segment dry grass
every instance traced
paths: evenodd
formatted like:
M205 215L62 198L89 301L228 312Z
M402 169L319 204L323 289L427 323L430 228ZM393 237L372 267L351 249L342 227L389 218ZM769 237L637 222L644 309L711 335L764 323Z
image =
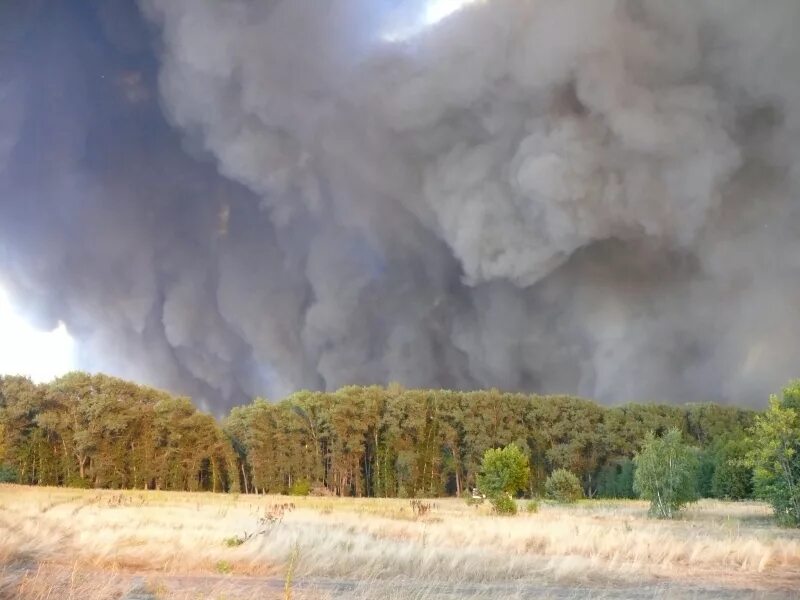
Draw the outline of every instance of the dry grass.
M677 522L647 520L645 504L638 502L585 502L571 507L543 505L538 513L506 518L491 515L488 506L470 507L458 499L433 500L430 512L418 517L407 500L265 497L139 492L84 491L0 485L0 597L105 599L121 597L126 590L139 585L142 598L283 598L287 563L294 554L292 598L341 597L370 598L373 590L382 589L381 598L498 597L580 597L585 585L596 596L646 589L650 598L664 590L691 589L696 597L708 589L712 597L744 590L774 590L779 596L800 587L800 532L774 528L768 507L755 503L701 502Z

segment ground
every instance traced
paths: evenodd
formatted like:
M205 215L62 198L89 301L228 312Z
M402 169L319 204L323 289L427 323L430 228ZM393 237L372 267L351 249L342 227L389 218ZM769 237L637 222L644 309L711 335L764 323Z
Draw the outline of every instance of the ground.
M492 516L489 505L469 506L461 499L424 500L431 508L420 516L409 500L319 498L37 488L1 485L0 496L0 598L97 600L117 597L132 600L217 598L226 600L274 598L434 599L445 598L792 598L800 591L800 531L774 527L768 506L757 503L700 502L674 522L647 519L645 503L630 501L585 501L572 506L542 504L538 513L521 512L515 517Z

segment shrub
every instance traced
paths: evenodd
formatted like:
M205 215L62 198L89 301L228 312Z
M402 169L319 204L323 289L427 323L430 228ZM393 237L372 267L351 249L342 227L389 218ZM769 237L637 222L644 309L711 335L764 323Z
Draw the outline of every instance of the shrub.
M495 512L500 515L504 515L508 516L517 514L517 504L510 494L504 493L490 499Z
M754 486L756 495L770 503L774 510L777 521L782 525L800 527L800 381L795 381L783 390L782 397L773 396L770 400L770 407L764 414L758 417L751 431L752 441L752 449L748 455L748 462L754 469Z
M643 498L651 502L649 513L659 518L673 518L676 512L688 503L697 500L696 488L698 461L695 450L683 442L680 430L673 428L659 439L652 431L646 435L641 452L634 457L636 468L634 479L634 489Z
M224 542L225 546L230 547L237 547L245 543L246 539L243 537L237 536L233 536L228 538L225 538Z
M506 495L513 496L527 487L530 477L530 470L527 456L513 443L501 449L488 449L484 454L478 479L478 488L490 498Z
M561 503L571 503L575 502L583 497L583 491L579 479L572 473L564 469L556 469L545 482L545 490L547 497Z
M530 499L526 504L526 511L529 513L538 513L540 508L539 500L535 499Z
M294 496L307 496L311 493L311 488L310 483L306 480L296 480L292 485L289 491L289 495Z
M230 574L234 568L230 562L222 560L217 562L215 566L216 571L221 574Z

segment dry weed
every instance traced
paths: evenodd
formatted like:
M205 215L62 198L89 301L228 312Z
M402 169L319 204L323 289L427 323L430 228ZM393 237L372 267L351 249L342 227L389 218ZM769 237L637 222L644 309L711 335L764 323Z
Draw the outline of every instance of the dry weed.
M120 586L120 574L150 573L174 582L190 574L219 578L222 563L227 579L254 576L276 579L275 597L281 597L283 580L289 571L295 582L334 581L359 585L365 581L398 579L417 586L429 581L483 593L481 586L548 584L562 586L641 584L663 578L682 584L745 586L777 590L800 586L800 532L779 529L770 522L768 507L757 503L701 502L677 522L648 520L644 503L629 501L610 502L588 501L567 507L543 504L538 512L502 519L491 516L489 507L469 507L460 499L435 500L435 517L429 517L434 501L344 499L327 497L285 498L153 492L118 493L0 486L0 561L6 565L0 589L8 596L9 585L19 585L19 598L45 598L50 585L50 598L98 600ZM99 583L78 575L68 586L63 574L75 560L86 570L105 573L99 590L85 588ZM35 574L42 565L55 565L46 572L61 573L52 580ZM296 600L311 592L294 586ZM20 564L28 565L21 579Z

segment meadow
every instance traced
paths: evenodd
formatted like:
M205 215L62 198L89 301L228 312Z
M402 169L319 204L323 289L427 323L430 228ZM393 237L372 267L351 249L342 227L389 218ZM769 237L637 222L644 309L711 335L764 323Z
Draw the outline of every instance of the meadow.
M771 523L769 508L761 503L700 501L674 522L647 519L645 503L634 501L583 501L570 506L541 503L538 513L526 513L524 500L516 517L496 517L488 504L469 506L460 499L425 500L421 511L408 500L236 495L142 491L81 490L3 485L0 489L0 598L97 600L115 598L134 600L208 598L228 599L263 598L584 598L656 598L795 597L800 587L800 530L779 529Z

